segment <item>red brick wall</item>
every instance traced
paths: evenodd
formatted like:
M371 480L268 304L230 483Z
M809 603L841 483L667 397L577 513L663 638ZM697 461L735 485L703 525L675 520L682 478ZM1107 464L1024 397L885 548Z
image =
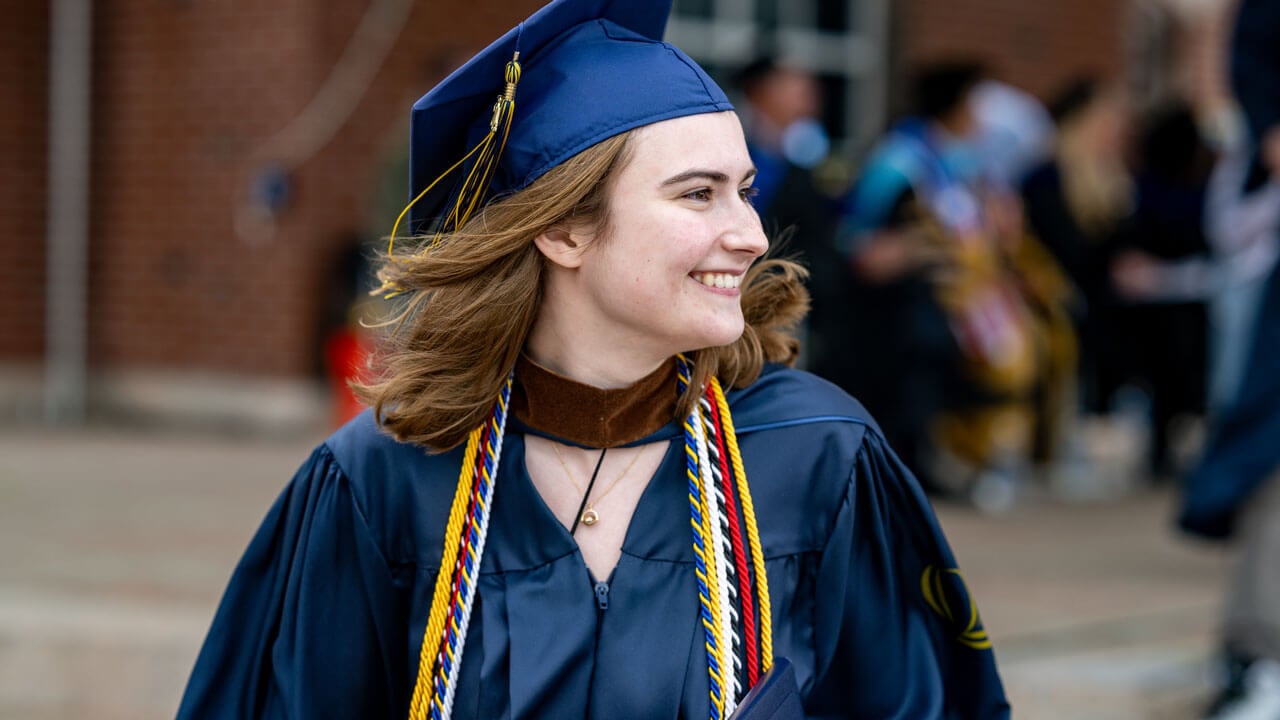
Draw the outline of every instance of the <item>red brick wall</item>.
M121 0L97 4L94 33L89 315L91 363L98 368L169 368L286 376L306 375L317 367L318 330L332 255L351 232L365 228L388 146L400 144L409 105L463 52L478 48L532 11L539 1L476 0L462 5L417 2L389 57L350 118L321 150L294 169L292 203L277 219L274 233L241 237L235 230L236 210L255 170L265 163L254 156L266 139L295 119L328 74L368 6L370 0L295 0L155 3L151 0ZM46 175L48 2L30 2L11 9L0 29L0 336L0 361L37 361L42 353Z
M100 366L175 367L274 375L300 375L313 371L329 259L348 231L362 228L384 137L399 126L411 100L426 89L423 70L443 42L481 44L522 17L534 2L513 3L483 0L443 13L436 4L418 3L387 64L339 133L293 172L293 202L276 220L274 233L238 236L234 220L246 187L264 160L254 158L267 137L289 124L312 97L343 50L368 4L367 0L291 0L283 2L155 3L148 0L121 0L99 18L97 37L94 228L91 289L91 358Z
M9 3L0 26L0 360L39 361L43 348L44 320L45 225L47 169L48 43L48 2Z
M230 199L243 155L301 101L309 75L298 60L306 44L299 3L155 3L144 0L123 0L98 13L95 35L93 181L90 282L90 354L95 366L191 367L224 370L287 370L288 336L275 326L276 308L287 302L292 280L286 277L255 304L250 290L264 286L259 269L274 247L244 247L232 234ZM282 240L287 240L292 225L286 221Z
M988 64L997 76L1044 98L1052 95L1073 75L1086 70L1105 75L1119 73L1123 57L1122 34L1127 0L1076 0L1072 2L1016 2L1009 0L910 0L895 3L895 58L900 77L916 62L959 56L975 57ZM898 81L894 90L900 90L904 84Z

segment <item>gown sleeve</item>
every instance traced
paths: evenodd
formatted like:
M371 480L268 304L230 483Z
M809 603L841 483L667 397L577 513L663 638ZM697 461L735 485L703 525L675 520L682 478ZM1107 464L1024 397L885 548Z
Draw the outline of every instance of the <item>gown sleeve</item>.
M323 445L302 466L267 515L234 572L194 668L177 716L181 720L212 718L366 718L404 716L405 635L390 619L403 617L391 570L354 498L350 481Z
M818 675L805 707L811 717L900 719L943 718L1007 718L1010 712L998 675L990 641L941 530L917 482L876 432L867 432L858 453L846 493L818 565L814 637Z

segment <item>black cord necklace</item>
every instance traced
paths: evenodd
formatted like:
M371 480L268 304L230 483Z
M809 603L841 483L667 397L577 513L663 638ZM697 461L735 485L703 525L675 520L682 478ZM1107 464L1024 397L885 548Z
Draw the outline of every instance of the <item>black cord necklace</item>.
M602 465L607 449L603 447L600 454L574 519L570 532L571 536L575 533L587 504Z

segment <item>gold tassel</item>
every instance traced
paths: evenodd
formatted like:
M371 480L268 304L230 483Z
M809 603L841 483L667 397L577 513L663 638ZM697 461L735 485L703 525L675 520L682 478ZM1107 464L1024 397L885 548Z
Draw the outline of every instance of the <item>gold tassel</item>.
M504 73L505 89L495 100L489 131L480 142L434 180L402 209L395 222L389 237L387 255L394 262L400 262L393 254L395 240L399 226L412 207L424 197L444 179L475 156L476 160L467 175L451 210L433 236L427 251L434 249L443 236L455 232L466 224L476 209L483 205L489 182L507 141L514 113L516 87L521 75L518 50L507 64ZM392 280L386 280L372 294L388 299L404 293L405 289Z

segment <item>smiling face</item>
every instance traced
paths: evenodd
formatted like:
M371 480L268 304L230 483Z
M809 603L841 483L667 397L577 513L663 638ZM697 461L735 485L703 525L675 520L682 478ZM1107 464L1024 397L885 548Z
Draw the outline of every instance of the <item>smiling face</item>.
M548 344L537 342L550 331L563 351L590 354L619 365L652 366L674 354L735 342L744 330L739 284L750 265L768 249L760 220L750 201L754 170L736 113L696 114L639 128L631 137L630 159L612 179L607 192L608 224L601 232L586 228L570 229L551 253L544 238L539 241L550 261L545 297L531 342L533 351L555 352ZM552 366L570 367L578 364L574 359L548 359Z

